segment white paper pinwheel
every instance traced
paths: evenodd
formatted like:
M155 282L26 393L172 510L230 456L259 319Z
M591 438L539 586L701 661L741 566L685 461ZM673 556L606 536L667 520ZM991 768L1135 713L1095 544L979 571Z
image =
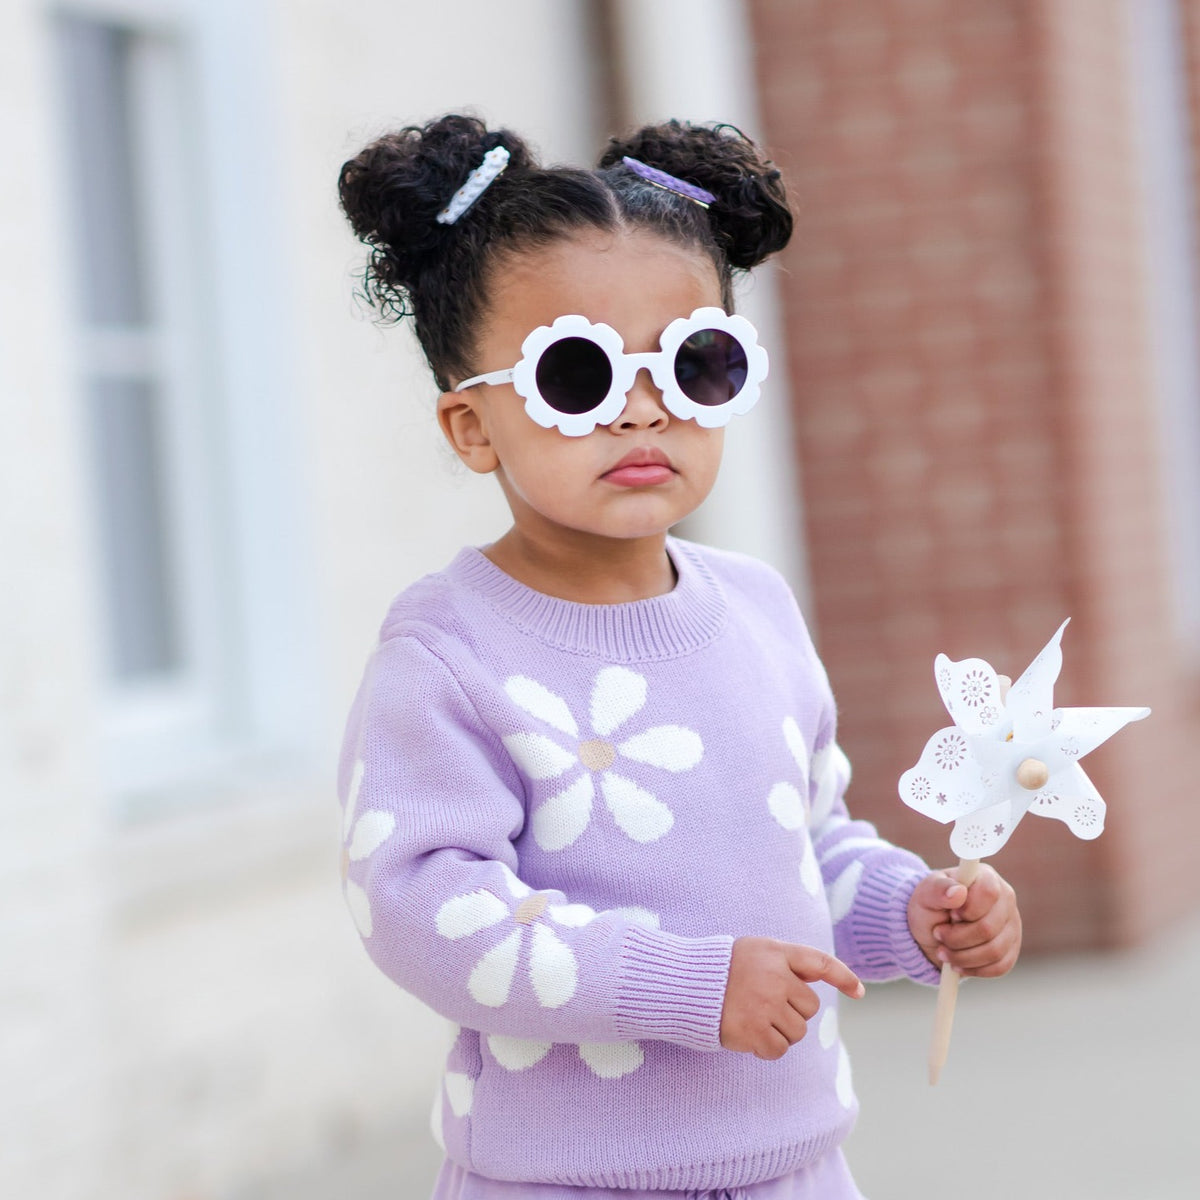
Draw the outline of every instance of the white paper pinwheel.
M1061 820L1080 838L1093 839L1102 831L1106 805L1077 761L1132 721L1147 717L1149 708L1053 708L1053 688L1062 666L1061 640L1066 621L1004 697L996 671L984 660L973 658L955 662L940 654L934 663L938 690L955 725L939 730L929 740L916 766L901 775L900 796L908 806L943 823L954 822L949 846L963 860L991 856L1003 846L1026 812Z

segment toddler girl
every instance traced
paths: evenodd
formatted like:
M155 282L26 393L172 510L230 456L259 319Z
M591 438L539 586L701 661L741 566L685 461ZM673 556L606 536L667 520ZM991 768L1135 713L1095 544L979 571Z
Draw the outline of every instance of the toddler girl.
M439 1087L433 1126L448 1155L434 1194L441 1200L565 1200L716 1195L835 1200L858 1196L839 1149L856 1116L848 1059L838 1035L837 996L860 997L863 979L935 980L942 960L971 975L1002 975L1015 961L1021 930L1011 889L987 868L969 890L851 819L842 800L850 768L835 743L835 702L792 595L777 573L756 561L672 538L667 531L705 500L720 465L724 425L757 400L768 366L751 324L732 314L732 278L786 245L793 225L779 173L735 130L668 123L611 143L595 170L539 167L520 138L458 115L382 137L342 167L339 195L355 231L371 248L367 291L386 314L411 317L439 387L438 421L451 447L471 471L494 474L513 515L509 532L406 589L390 607L349 719L339 780L345 809L347 901L369 954L388 976L460 1026Z

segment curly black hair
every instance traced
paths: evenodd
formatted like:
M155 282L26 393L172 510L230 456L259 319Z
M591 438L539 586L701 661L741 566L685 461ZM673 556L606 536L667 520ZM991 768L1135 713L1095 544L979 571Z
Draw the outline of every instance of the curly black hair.
M787 244L794 224L780 174L750 139L730 125L701 126L671 121L611 139L595 170L539 166L523 139L505 129L490 130L477 118L451 113L422 126L408 126L377 139L342 166L338 183L341 205L357 236L370 248L364 293L386 320L410 318L440 388L474 373L474 332L487 305L490 271L499 256L538 247L585 229L645 229L708 255L716 267L726 308L731 310L734 273L751 268ZM455 225L439 224L435 218L486 153L499 145L511 153L507 168ZM627 155L713 193L717 200L707 208L648 182L621 163Z

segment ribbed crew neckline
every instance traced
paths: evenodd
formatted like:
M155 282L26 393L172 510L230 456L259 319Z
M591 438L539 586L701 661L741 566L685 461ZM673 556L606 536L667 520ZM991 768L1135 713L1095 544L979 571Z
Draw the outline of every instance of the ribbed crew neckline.
M500 615L524 633L558 649L619 662L665 659L688 654L710 643L724 627L728 607L724 591L695 546L669 537L665 545L678 575L676 586L664 595L617 604L586 604L557 598L527 587L497 567L478 547L464 547L446 569L447 577L482 597Z

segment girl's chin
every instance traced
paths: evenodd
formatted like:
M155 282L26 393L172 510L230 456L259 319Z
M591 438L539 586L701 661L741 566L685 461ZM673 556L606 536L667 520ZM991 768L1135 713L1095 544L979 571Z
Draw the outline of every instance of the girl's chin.
M600 522L577 526L554 523L558 536L564 543L574 540L592 543L599 541L627 542L664 537L677 522L683 519L681 515L665 523L661 520L634 522Z
M610 489L606 495L599 495L575 506L573 511L565 511L550 504L542 506L526 498L513 509L515 527L532 537L539 538L548 536L565 541L604 539L623 541L662 537L694 511L699 504L681 503L679 495L668 497L651 489L639 491Z

